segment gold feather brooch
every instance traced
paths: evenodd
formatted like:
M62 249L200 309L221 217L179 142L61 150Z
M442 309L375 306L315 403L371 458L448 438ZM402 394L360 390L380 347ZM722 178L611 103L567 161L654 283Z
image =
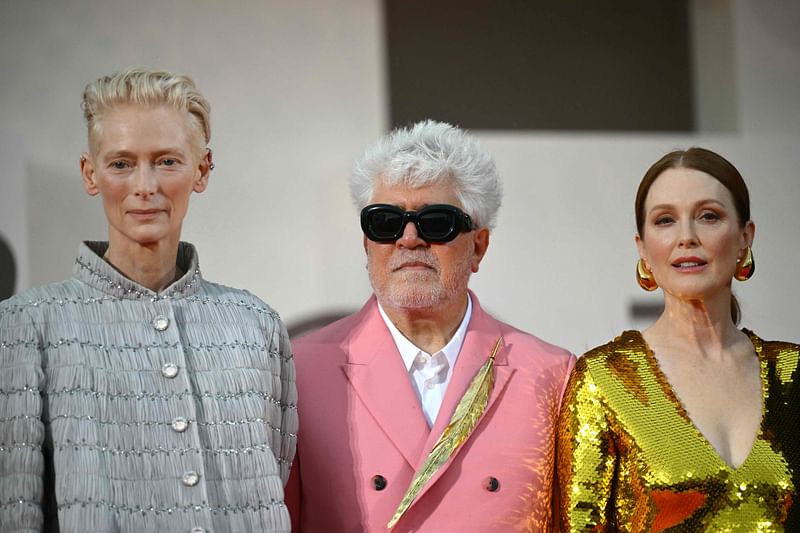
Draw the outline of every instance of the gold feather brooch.
M457 405L449 423L444 430L426 459L420 470L416 473L400 504L388 524L388 528L392 529L410 506L423 487L472 433L485 410L494 384L494 375L493 368L496 355L502 343L502 337L499 336L488 359L478 371Z

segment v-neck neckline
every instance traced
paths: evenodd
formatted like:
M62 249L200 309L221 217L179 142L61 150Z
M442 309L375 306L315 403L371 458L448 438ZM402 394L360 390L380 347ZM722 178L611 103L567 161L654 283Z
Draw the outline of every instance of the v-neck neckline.
M683 403L677 395L663 370L654 352L642 335L640 331L633 332L639 336L645 352L645 358L665 394L676 409L678 414L689 423L693 431L724 467L730 472L739 472L747 465L754 452L759 440L763 438L764 423L766 416L766 400L768 393L767 373L768 369L767 362L763 355L762 346L757 336L748 330L740 330L747 335L752 345L759 363L759 377L761 386L760 405L760 417L758 429L753 439L749 450L743 462L736 467L727 462L699 428L689 414Z

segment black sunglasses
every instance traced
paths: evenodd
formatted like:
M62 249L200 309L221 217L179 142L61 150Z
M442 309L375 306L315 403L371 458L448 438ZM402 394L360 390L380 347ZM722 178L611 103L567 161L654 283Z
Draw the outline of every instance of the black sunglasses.
M383 243L393 242L401 237L408 222L413 222L421 239L429 242L444 243L455 239L459 233L471 231L474 227L469 216L457 207L445 204L438 204L427 206L417 211L405 211L395 206L387 204L373 204L361 209L361 226L364 233L370 240Z

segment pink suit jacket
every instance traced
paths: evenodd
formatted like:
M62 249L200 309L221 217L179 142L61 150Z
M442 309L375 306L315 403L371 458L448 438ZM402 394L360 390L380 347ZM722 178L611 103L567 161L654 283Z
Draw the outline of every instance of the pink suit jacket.
M430 430L401 357L378 309L374 295L361 310L293 343L296 367L300 426L296 458L286 497L292 515L293 531L311 533L384 532L409 483L449 421L457 403L480 367L485 363L499 336L503 341L495 362L495 383L486 411L472 434L426 486L392 532L473 532L542 531L550 528L554 459L554 429L563 390L576 358L568 352L496 320L484 312L472 292L473 314L438 416Z

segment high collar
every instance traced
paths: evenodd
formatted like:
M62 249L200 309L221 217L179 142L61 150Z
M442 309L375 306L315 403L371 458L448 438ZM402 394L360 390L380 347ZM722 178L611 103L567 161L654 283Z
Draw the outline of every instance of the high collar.
M187 242L180 242L177 254L176 265L185 274L162 291L158 293L131 280L118 271L102 258L108 247L108 242L102 241L85 241L80 245L73 272L73 276L80 281L114 297L133 300L148 299L153 301L170 298L179 298L193 294L202 278L199 268L197 253L195 247Z

